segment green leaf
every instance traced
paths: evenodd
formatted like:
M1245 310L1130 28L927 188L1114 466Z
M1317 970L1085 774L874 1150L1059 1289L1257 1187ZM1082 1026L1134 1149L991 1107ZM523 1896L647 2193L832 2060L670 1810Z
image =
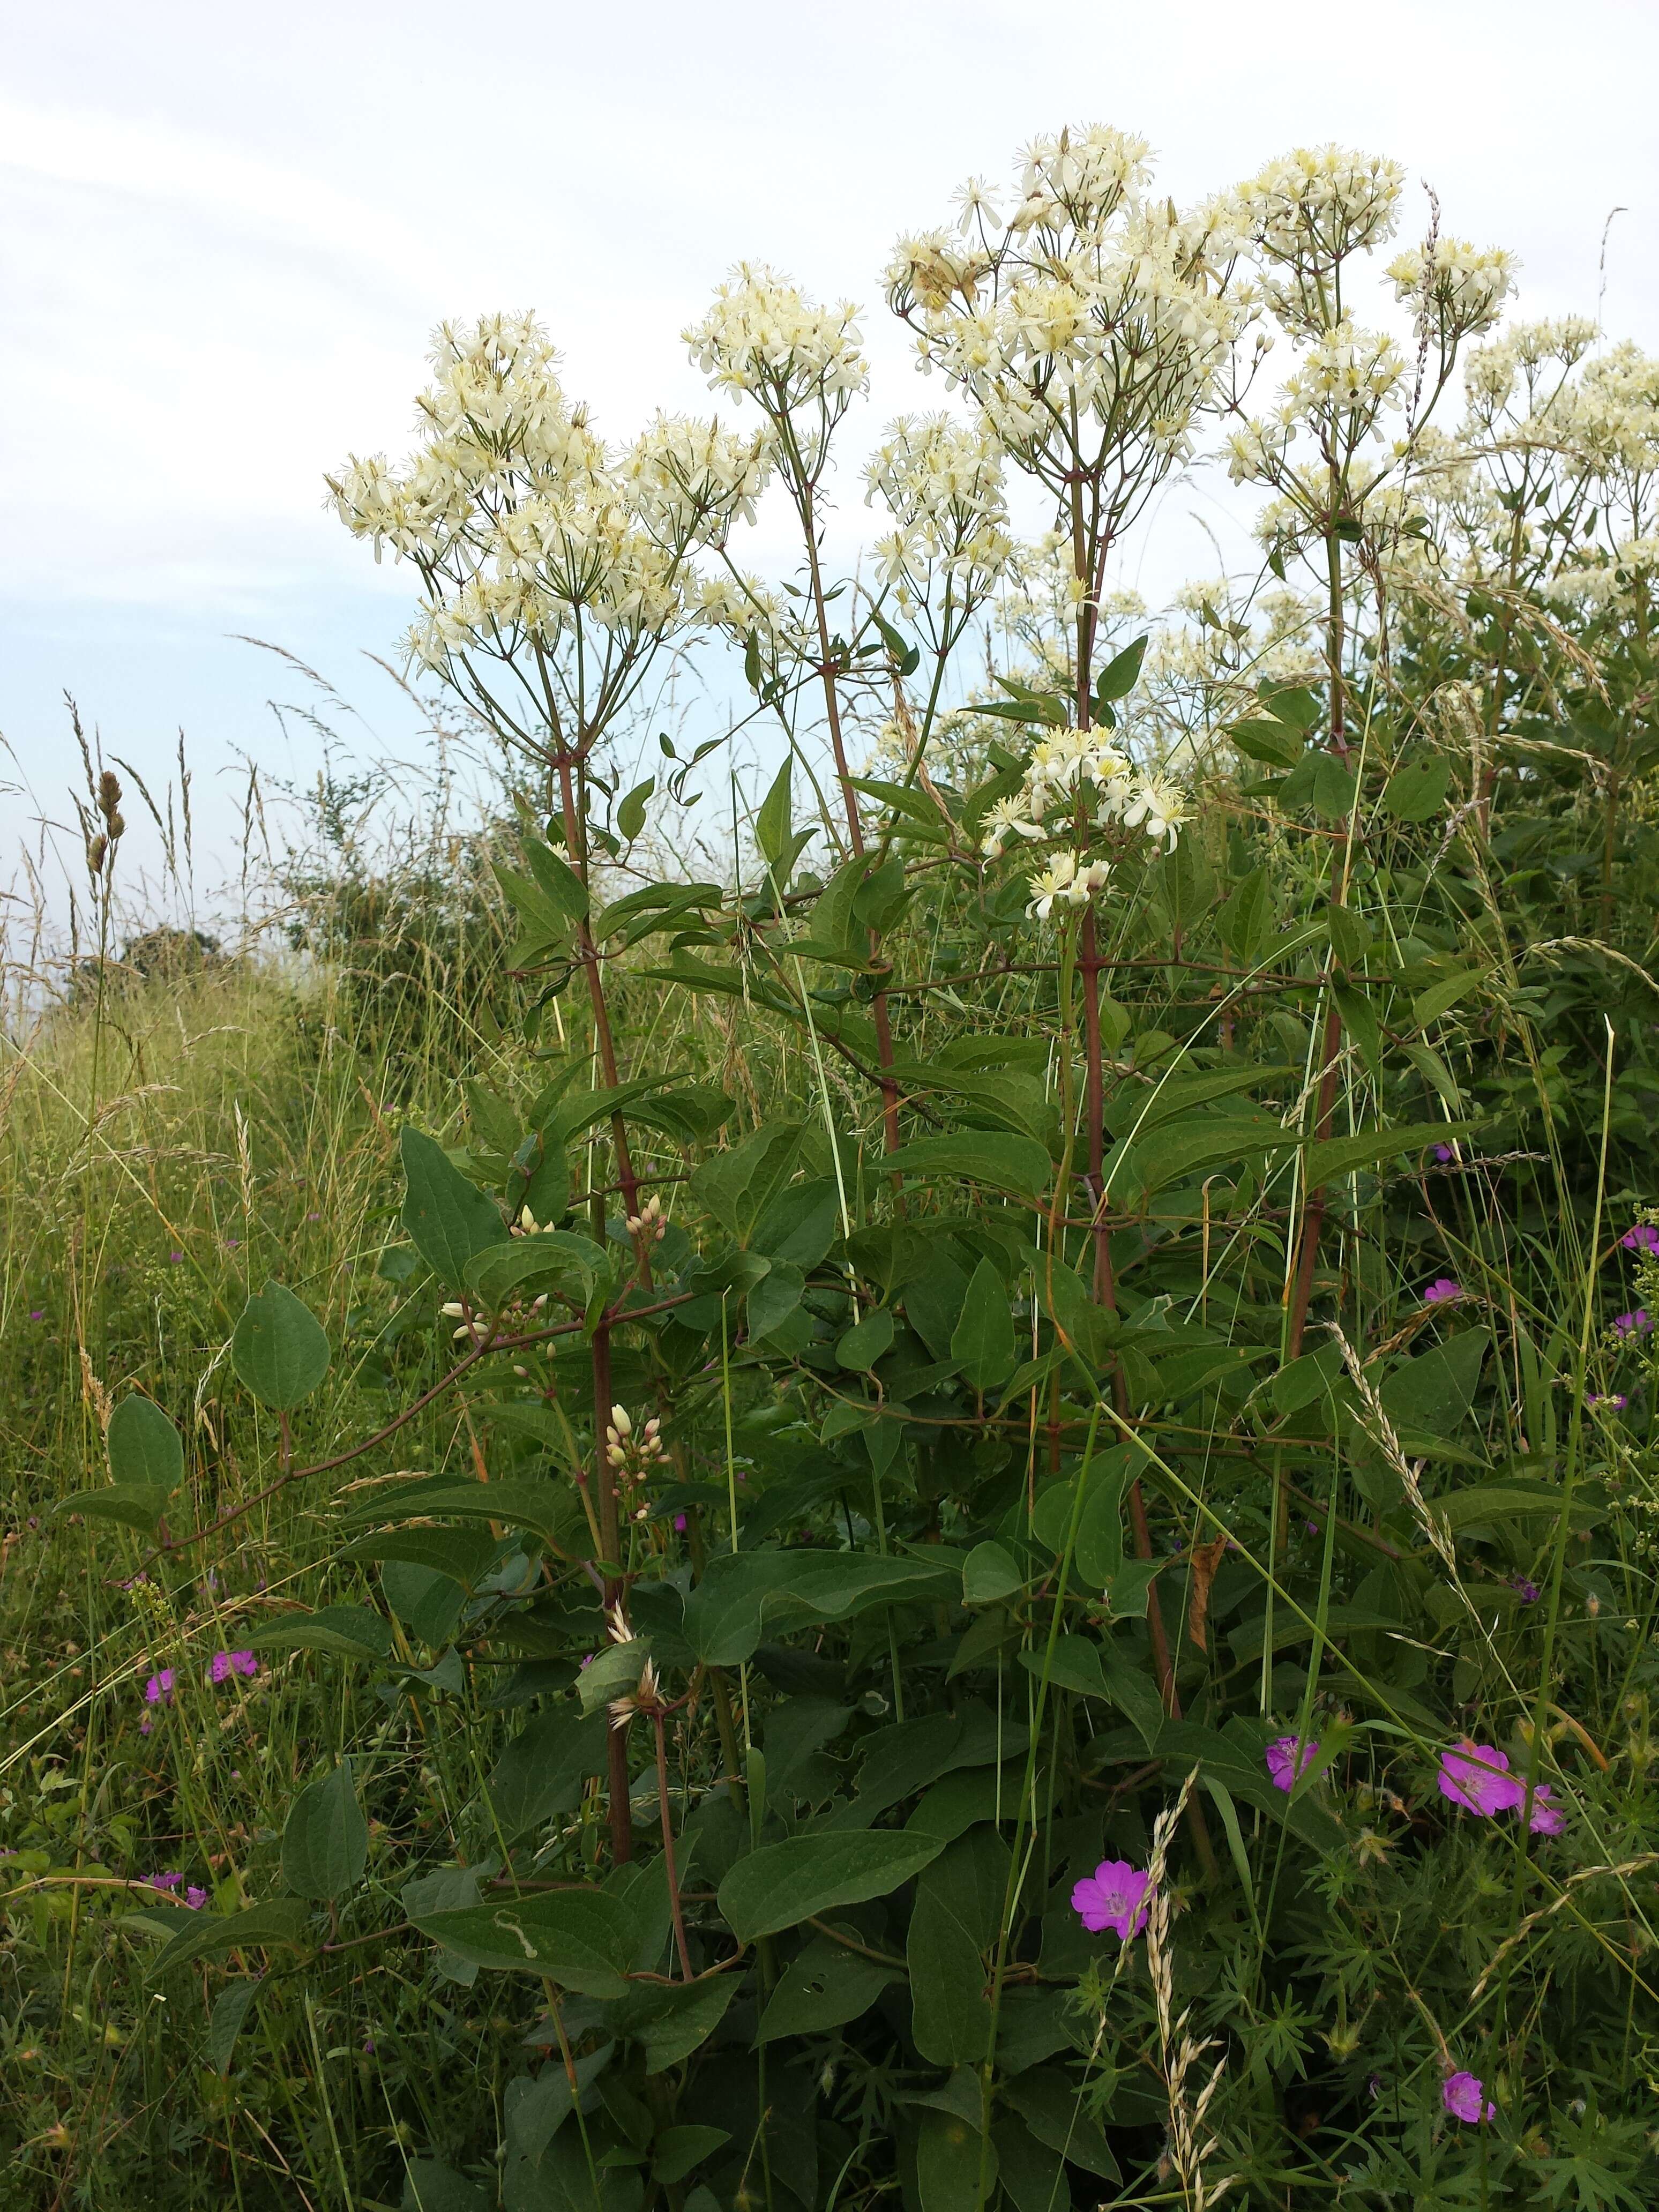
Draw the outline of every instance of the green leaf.
M743 1241L790 1180L801 1145L804 1126L795 1120L767 1122L739 1145L714 1154L693 1171L690 1183L694 1194L729 1233Z
M319 1650L345 1657L381 1659L391 1652L393 1639L391 1627L380 1613L359 1605L343 1604L286 1617L247 1636L246 1647L255 1650Z
M1017 1560L1003 1544L988 1540L975 1546L964 1560L963 1576L963 1601L969 1606L997 1603L1024 1588L1025 1577Z
M508 1743L488 1780L488 1799L503 1838L508 1842L574 1807L587 1778L605 1772L609 1729L607 1717L600 1712L580 1720L562 1701L532 1719Z
M464 2177L443 2161L429 2158L414 2158L405 2166L402 2212L489 2212L485 2193L478 2184Z
M951 1340L951 1358L958 1364L970 1386L980 1395L993 1391L1013 1371L1017 1358L1012 1321L1007 1291L1001 1274L988 1259L981 1259L969 1281L960 1315Z
M1439 1346L1406 1361L1383 1379L1377 1395L1391 1421L1402 1429L1424 1431L1433 1436L1449 1437L1470 1410L1492 1336L1487 1329L1480 1328L1459 1331Z
M1276 796L1285 807L1311 806L1315 811L1328 820L1345 820L1352 813L1357 790L1356 779L1335 755L1323 750L1307 753L1279 787Z
M647 803L654 791L656 779L651 775L631 788L618 804L615 817L616 828L625 841L633 842L644 829L647 817Z
M1299 731L1285 724L1273 720L1249 720L1230 726L1225 733L1237 748L1252 760L1281 769L1291 769L1302 756L1304 743Z
M965 1132L921 1138L884 1156L883 1170L930 1181L939 1176L953 1176L1036 1199L1048 1189L1052 1167L1047 1146L1034 1138L1010 1133Z
M596 1654L578 1676L577 1688L580 1705L585 1717L599 1715L611 1699L636 1689L650 1648L649 1638L636 1638L609 1645Z
M115 1484L167 1493L184 1479L183 1447L173 1423L154 1401L135 1391L121 1401L110 1418L105 1442L111 1475Z
M896 1328L891 1310L877 1307L841 1336L836 1345L836 1356L842 1368L866 1371L873 1368L892 1346Z
M807 1281L801 1267L787 1261L775 1261L763 1278L750 1289L746 1302L747 1328L750 1339L757 1341L765 1339L784 1325L799 1308Z
M1068 2212L1072 2191L1064 2178L1062 2160L1058 2151L1038 2142L1023 2120L1011 2113L1004 2113L993 2123L992 2134L1003 2187L1016 2212Z
M449 1577L470 1593L480 1576L495 1562L499 1547L487 1527L477 1529L418 1526L404 1529L382 1531L356 1540L337 1555L341 1561L352 1563L398 1561L415 1565Z
M982 2064L989 2050L991 2019L985 1966L978 1948L946 1899L929 1887L920 1892L911 1915L906 1955L913 1999L912 2038L923 2058L945 2067Z
M464 1282L490 1310L498 1311L509 1298L538 1282L568 1287L577 1307L586 1310L597 1282L603 1277L608 1288L611 1279L607 1255L590 1237L571 1231L544 1231L506 1243L493 1243L472 1256L465 1267Z
M444 1283L457 1290L464 1286L468 1261L488 1246L507 1242L507 1231L495 1205L455 1167L439 1144L409 1124L400 1133L400 1152L407 1187L401 1219L422 1258Z
M977 2128L956 2112L931 2109L922 2111L916 2154L916 2173L920 2212L965 2212L963 2209L994 2201L994 2197L981 2197L981 2173L988 2168L992 2192L995 2191L997 2160L994 2148L988 2148Z
M269 1280L263 1292L250 1297L236 1325L231 1341L231 1363L239 1378L259 1402L273 1411L291 1411L313 1392L328 1370L331 1356L327 1335L307 1307L277 1281Z
M738 1862L719 1886L718 1907L740 1942L750 1943L836 1908L888 1894L930 1863L942 1848L938 1839L901 1832L805 1834L760 1848Z
M546 1974L563 1986L601 2000L623 1996L642 1934L637 1916L623 1899L602 1889L584 1887L560 1890L470 1907L410 1914L415 1924L425 1934L465 1959L486 1968Z
M380 1588L386 1594L386 1601L417 1644L429 1644L435 1652L449 1642L466 1601L466 1593L453 1576L441 1573L438 1568L416 1566L411 1559L388 1559L380 1571Z
M261 1984L261 1977L243 1977L230 1982L216 1998L210 2017L205 2043L205 2054L210 2066L222 2076L228 2074L234 2045Z
M1059 2067L1044 2067L1026 2074L1005 2086L1003 2095L1039 2142L1098 2176L1114 2182L1121 2179L1119 2167L1099 2123L1091 2117L1083 2095Z
M1215 925L1238 965L1248 969L1255 966L1266 944L1273 917L1273 887L1270 872L1264 866L1253 870L1239 884L1217 914Z
M1138 680L1149 639L1144 635L1117 653L1101 670L1097 678L1095 689L1096 700L1103 706L1115 702L1127 696Z
M532 836L523 839L523 854L540 890L562 919L570 923L579 923L589 912L589 895L579 875L550 845Z
M705 2124L681 2124L659 2130L652 2141L652 2179L659 2185L669 2185L685 2179L696 2166L732 2138L728 2130Z
M1419 753L1407 760L1390 775L1382 794L1383 808L1398 820L1421 823L1443 811L1450 783L1450 765L1446 760Z
M659 2074L680 2063L702 2045L718 2027L739 1985L740 1977L733 1973L707 1982L682 1986L662 1993L651 2007L651 2015L639 2029L647 2075Z
M1083 1510L1079 1521L1073 1553L1076 1571L1085 1588L1104 1589L1123 1567L1122 1497L1132 1472L1132 1453L1127 1449L1119 1449L1098 1455L1090 1470Z
M356 1885L363 1874L368 1856L368 1831L356 1796L349 1759L325 1777L307 1785L293 1802L283 1828L281 1858L284 1879L295 1894L316 1902L334 1902Z
M820 2033L859 2017L873 2003L882 1990L903 1977L897 1969L882 1964L821 1936L804 1948L783 1973L763 2014L754 2039L757 2045L783 2038Z
M1422 1028L1440 1018L1472 991L1491 973L1492 963L1485 962L1460 969L1438 980L1417 994L1413 1001L1412 1014L1413 1027Z
M1322 711L1319 701L1312 692L1304 687L1283 684L1264 684L1260 689L1259 695L1266 711L1282 722L1305 732L1316 726Z
M52 1509L54 1515L64 1517L75 1513L88 1518L106 1520L148 1536L155 1534L160 1517L166 1506L166 1493L145 1485L107 1485L94 1490L75 1492L61 1499Z
M1085 1636L1067 1634L1056 1638L1051 1658L1045 1646L1019 1653L1020 1663L1028 1672L1040 1679L1046 1671L1052 1685L1116 1705L1150 1746L1155 1741L1165 1716L1159 1693L1150 1680L1110 1644L1098 1644Z
M266 1901L227 1915L205 1911L188 1916L188 1924L155 1957L146 1971L145 1980L154 1980L175 1966L234 1949L264 1948L306 1948L310 1915L307 1906L296 1898Z
M756 817L757 843L771 872L781 872L787 864L786 857L793 828L792 757L787 754Z
M484 1483L465 1478L451 1481L441 1477L398 1491L383 1491L349 1517L349 1525L392 1522L404 1513L503 1522L558 1544L565 1526L563 1509L567 1494L560 1484L531 1475ZM499 1413L512 1425L511 1414L522 1409L503 1407Z
M1270 1387L1274 1410L1282 1416L1291 1416L1327 1395L1343 1371L1341 1350L1334 1341L1288 1364L1273 1376Z
M1459 1489L1433 1501L1433 1510L1443 1517L1455 1534L1481 1525L1500 1527L1513 1522L1558 1517L1566 1501L1565 1491L1559 1486L1516 1480L1510 1483L1479 1484ZM1595 1519L1595 1508L1581 1502L1572 1509L1574 1524Z
M708 1665L732 1666L751 1658L765 1632L778 1635L855 1616L872 1607L900 1602L952 1601L960 1589L957 1571L935 1564L876 1553L850 1553L804 1549L719 1555L710 1559L702 1579L685 1600L682 1629L697 1659Z
M1474 1121L1408 1123L1392 1129L1375 1129L1311 1146L1307 1152L1305 1186L1310 1192L1344 1176L1376 1166L1402 1153L1418 1153L1436 1142L1444 1143L1475 1133L1482 1125Z

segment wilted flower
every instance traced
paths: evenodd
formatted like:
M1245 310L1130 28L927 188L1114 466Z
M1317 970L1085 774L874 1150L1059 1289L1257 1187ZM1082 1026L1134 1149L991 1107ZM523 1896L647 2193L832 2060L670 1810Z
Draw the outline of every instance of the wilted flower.
M1539 1586L1523 1575L1517 1574L1510 1577L1510 1584L1519 1595L1523 1604L1531 1604L1536 1602L1540 1594Z
M1090 1932L1097 1933L1111 1929L1125 1942L1144 1928L1150 1906L1151 1874L1126 1862L1101 1862L1093 1875L1079 1881L1073 1890L1072 1905Z
M1493 2120L1497 2115L1496 2106L1485 2100L1484 2085L1479 2078L1467 2071L1461 2070L1452 2074L1443 2085L1443 2106L1446 2112L1462 2122L1472 2124Z
M1316 1758L1320 1748L1318 1741L1313 1739L1303 1741L1289 1735L1272 1741L1267 1747L1263 1757L1274 1786L1287 1794Z
M1464 1738L1455 1750L1442 1754L1437 1779L1440 1795L1463 1809L1483 1817L1516 1809L1524 1800L1524 1786L1510 1773L1507 1755L1492 1747L1478 1744Z

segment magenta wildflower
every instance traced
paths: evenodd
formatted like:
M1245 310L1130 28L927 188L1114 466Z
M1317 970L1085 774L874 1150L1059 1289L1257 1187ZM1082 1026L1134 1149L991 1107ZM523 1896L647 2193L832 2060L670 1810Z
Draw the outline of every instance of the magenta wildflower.
M1554 1800L1551 1784L1540 1784L1534 1790L1532 1808L1528 1825L1530 1832L1551 1836L1561 1833L1565 1825L1565 1810Z
M185 1258L184 1252L178 1250L172 1250L169 1254L169 1264L182 1264Z
M150 1875L145 1878L149 1886L158 1891L168 1892L177 1889L183 1881L183 1875L176 1871L160 1871Z
M1652 1325L1650 1316L1645 1309L1638 1309L1615 1317L1612 1326L1615 1334L1624 1340L1649 1332Z
M1455 1160L1455 1155L1451 1146L1443 1143L1437 1142L1432 1148L1435 1159L1442 1164L1450 1164Z
M174 1681L174 1669L162 1668L148 1679L143 1693L145 1701L148 1705L169 1704L173 1701Z
M1496 2106L1485 2100L1484 2085L1479 2078L1468 2071L1461 2070L1452 2074L1443 2085L1443 2105L1447 2112L1461 2121L1474 2124L1494 2119L1497 2115Z
M206 1905L209 1893L204 1888L191 1884L185 1888L185 1901L188 1908L193 1911L199 1911Z
M1291 1735L1285 1735L1272 1741L1267 1747L1263 1757L1274 1787L1287 1793L1317 1757L1320 1747L1317 1740L1310 1739L1303 1741Z
M1650 1256L1659 1255L1659 1228L1647 1223L1638 1223L1620 1240L1624 1249Z
M235 1674L251 1678L258 1674L258 1662L252 1650L229 1651L221 1650L214 1655L210 1662L210 1680L216 1685L222 1683Z
M672 1525L675 1531L682 1534L685 1533L688 1525L686 1514L681 1511L673 1516Z
M1462 1285L1454 1279L1442 1276L1429 1285L1423 1293L1424 1303L1431 1306L1460 1301L1464 1294Z
M1100 1863L1092 1875L1075 1884L1071 1901L1086 1929L1094 1934L1110 1929L1125 1942L1145 1927L1152 1886L1151 1874L1124 1861Z
M1540 1595L1540 1587L1526 1577L1517 1574L1510 1578L1510 1585L1516 1590L1523 1604L1532 1604L1537 1601Z
M1587 1395L1586 1403L1592 1407L1606 1407L1614 1411L1623 1411L1628 1407L1628 1397L1625 1393L1592 1394Z
M29 1315L29 1319L33 1322L40 1322L45 1318L44 1310L32 1310Z
M1455 1749L1442 1754L1437 1780L1440 1794L1455 1804L1483 1818L1516 1808L1524 1799L1524 1786L1508 1772L1508 1756L1492 1747L1475 1743L1465 1737Z

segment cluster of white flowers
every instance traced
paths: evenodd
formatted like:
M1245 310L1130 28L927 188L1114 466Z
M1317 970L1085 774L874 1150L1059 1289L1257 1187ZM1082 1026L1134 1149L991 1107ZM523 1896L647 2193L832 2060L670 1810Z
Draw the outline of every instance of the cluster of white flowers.
M1079 832L1134 831L1172 851L1190 814L1186 795L1170 778L1155 772L1138 771L1107 729L1056 729L1038 741L1029 757L1019 791L992 804L982 823L981 853L988 861L1001 858L1012 841L1034 843L1060 842L1032 879L1029 913L1036 919L1047 920L1055 905L1084 906L1109 881L1110 858L1080 854L1074 849Z
M1024 155L1020 202L1006 225L999 225L991 196L977 179L959 194L961 237L938 228L900 240L886 273L889 303L916 331L921 358L972 398L996 441L1046 482L1058 483L1077 462L1078 424L1095 423L1114 451L1141 448L1162 464L1188 453L1196 417L1210 400L1248 313L1248 299L1230 283L1237 238L1207 210L1183 218L1169 203L1144 198L1149 175L1146 143L1101 125L1036 140Z
M1504 301L1515 292L1517 264L1515 257L1498 248L1479 249L1463 240L1438 237L1431 243L1401 254L1389 264L1385 273L1395 286L1396 301L1411 307L1420 325L1436 335L1443 349L1491 329L1501 315Z
M1299 148L1270 162L1235 194L1239 227L1249 234L1264 268L1264 289L1274 313L1287 328L1306 334L1319 333L1333 320L1332 271L1355 252L1369 252L1393 234L1406 174L1399 164L1328 143L1316 148Z
M735 516L750 516L769 465L765 437L740 439L714 424L660 416L626 453L611 453L590 429L584 409L568 404L556 374L556 356L542 326L530 315L501 315L439 328L431 355L434 379L417 403L422 445L404 468L394 470L383 455L352 459L328 482L334 508L352 532L416 562L427 585L427 604L408 641L414 655L433 667L477 649L507 659L525 639L554 653L574 627L591 623L628 653L689 623L722 618L690 563L696 550L721 543Z
M1310 343L1282 389L1273 416L1249 421L1229 436L1229 471L1233 481L1270 483L1297 507L1314 512L1328 495L1333 453L1349 465L1349 492L1358 489L1351 465L1357 448L1367 438L1382 438L1381 417L1403 406L1409 372L1395 341L1386 332L1361 329L1346 319ZM1308 474L1291 463L1291 450L1299 436L1311 429L1318 455Z
M854 395L866 388L869 373L852 303L821 307L782 275L764 264L742 263L720 287L703 319L682 331L683 341L714 388L748 396L762 407L780 438L775 459L786 472L812 477L823 461L829 434Z
M917 586L931 568L942 568L969 601L980 599L1002 573L1012 551L1000 450L981 428L963 426L943 413L896 418L866 468L867 504L879 495L897 526L876 548L886 581Z
M1589 352L1597 336L1596 324L1585 317L1562 317L1514 325L1504 336L1473 350L1464 362L1465 393L1479 428L1490 433L1500 411L1509 407L1519 391L1523 411L1529 413Z

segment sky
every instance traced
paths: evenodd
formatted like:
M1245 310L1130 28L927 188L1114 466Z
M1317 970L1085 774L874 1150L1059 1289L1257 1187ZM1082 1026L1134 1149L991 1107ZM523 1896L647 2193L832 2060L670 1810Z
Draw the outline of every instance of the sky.
M939 404L879 304L878 276L893 237L947 216L950 190L970 173L1005 178L1025 138L1066 122L1109 121L1152 140L1161 185L1182 201L1235 180L1287 147L1332 138L1394 156L1413 173L1406 234L1420 230L1420 178L1440 195L1445 230L1520 254L1524 313L1595 312L1606 223L1605 325L1659 349L1659 9L1648 0L1449 0L1337 10L1325 0L1188 0L1179 9L1095 0L840 0L835 7L525 4L464 9L422 0L285 0L281 9L80 0L77 7L13 15L0 87L0 794L16 839L39 811L62 820L78 763L63 696L70 692L108 750L160 779L184 730L205 843L232 840L243 756L274 781L312 775L321 739L270 705L307 696L303 678L244 638L275 642L325 675L360 709L351 743L398 746L410 726L400 695L366 655L388 653L408 616L410 572L374 561L323 509L322 473L349 451L405 450L428 332L440 317L528 306L543 314L604 432L626 434L655 408L712 405L677 336L738 258L770 259L822 296L861 301L875 378L862 443L901 408ZM1229 529L1224 478L1214 473L1171 494L1125 569L1154 599L1194 568L1214 567L1194 518Z

